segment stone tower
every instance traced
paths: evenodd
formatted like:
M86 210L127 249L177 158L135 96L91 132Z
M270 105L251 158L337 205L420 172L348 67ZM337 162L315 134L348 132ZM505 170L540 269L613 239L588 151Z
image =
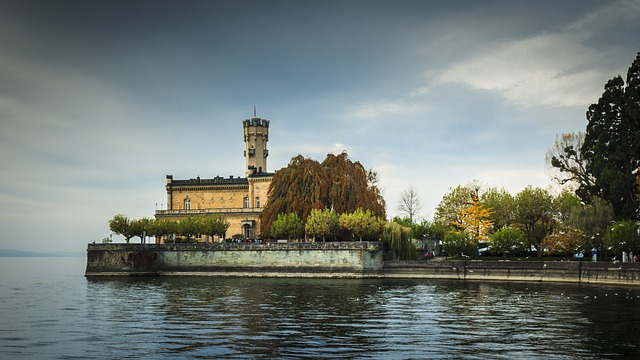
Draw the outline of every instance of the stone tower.
M267 171L267 161L268 151L267 146L268 138L269 120L254 117L243 121L245 149L244 154L246 161L245 177L248 177L253 174L266 173Z

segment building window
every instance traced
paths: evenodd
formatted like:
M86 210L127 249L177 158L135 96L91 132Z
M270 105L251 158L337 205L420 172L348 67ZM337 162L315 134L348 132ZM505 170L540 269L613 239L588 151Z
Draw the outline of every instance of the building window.
M190 200L189 198L185 198L184 203L184 209L186 210L190 210Z
M255 204L256 208L260 208L261 204L260 206L260 197L256 197L255 202L256 206Z
M245 208L249 208L249 200L248 196L246 197L244 197L243 202L243 207Z

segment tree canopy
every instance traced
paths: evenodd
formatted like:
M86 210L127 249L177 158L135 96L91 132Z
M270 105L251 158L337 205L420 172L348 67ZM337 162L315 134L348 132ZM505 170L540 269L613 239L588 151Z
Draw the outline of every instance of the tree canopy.
M493 227L493 222L490 218L491 214L491 210L483 206L480 201L477 189L471 193L468 201L468 205L459 210L458 219L453 221L452 224L454 226L459 230L466 233L474 246L477 246L479 242L487 241L489 238L489 234Z
M639 190L636 184L637 170L640 165L640 51L628 70L626 85L621 76L615 77L607 82L602 95L598 102L590 106L586 114L588 122L584 143L581 149L581 153L586 162L586 170L596 180L592 186L582 185L578 193L586 202L590 202L593 197L597 196L610 202L613 207L614 213L617 219L638 219L638 198Z
M269 200L261 213L261 232L266 237L270 237L271 226L280 214L296 213L304 224L313 209L328 209L340 214L353 212L359 208L370 211L374 216L386 218L385 202L376 184L377 176L374 171L366 170L361 163L351 161L346 152L337 155L329 154L322 163L299 155L291 159L288 166L280 170L274 175L269 190Z
M338 228L339 215L329 209L312 209L305 225L305 229L309 237L321 237L323 242L329 237L333 236Z
M575 133L564 133L560 136L556 136L554 144L547 152L545 156L545 162L550 169L551 179L561 185L570 185L576 188L588 189L594 187L594 180L593 175L586 171L586 161L581 151L585 138L585 132L577 132Z

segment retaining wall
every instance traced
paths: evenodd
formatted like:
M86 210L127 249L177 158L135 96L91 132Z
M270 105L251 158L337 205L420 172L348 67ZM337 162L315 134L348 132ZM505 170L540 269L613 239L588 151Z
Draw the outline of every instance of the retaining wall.
M640 285L640 264L632 263L592 262L580 261L503 261L483 261L385 261L383 269L383 278L420 278L474 280L548 282L566 282L587 284Z
M87 251L87 262L85 276L145 275L202 275L227 276L290 277L364 277L370 274L379 274L382 269L382 253L381 242L328 242L326 243L204 243L182 244L89 244Z
M446 279L497 281L566 282L587 284L640 285L640 263L587 262L583 261L500 261L493 260L471 261L383 261L382 244L378 242L328 242L323 243L220 243L164 244L88 244L86 276L129 276L184 275L254 277L393 278Z

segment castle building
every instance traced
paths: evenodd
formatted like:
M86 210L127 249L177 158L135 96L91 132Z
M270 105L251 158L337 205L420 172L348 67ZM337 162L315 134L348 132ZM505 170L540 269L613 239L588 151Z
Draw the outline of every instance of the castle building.
M222 214L230 224L226 237L241 237L248 240L260 238L260 215L262 208L268 201L268 191L273 175L267 171L267 161L268 153L267 144L268 140L269 120L254 117L243 121L245 149L245 177L217 177L206 179L200 177L182 180L174 179L172 175L166 175L167 210L156 210L156 220L179 220L188 216L212 214ZM219 241L222 239L211 239L208 241ZM201 237L201 241L208 240Z

